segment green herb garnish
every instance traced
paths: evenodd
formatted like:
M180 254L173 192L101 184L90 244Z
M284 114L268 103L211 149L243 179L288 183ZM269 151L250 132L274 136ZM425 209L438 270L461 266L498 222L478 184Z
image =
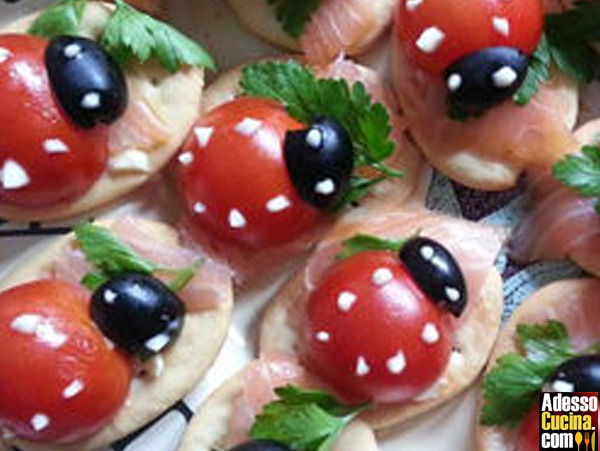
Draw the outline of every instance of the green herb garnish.
M323 0L266 0L275 10L276 18L281 24L285 32L292 38L297 39L301 36L307 24L310 20L312 15L319 7Z
M280 443L298 451L326 451L330 450L339 436L347 425L362 412L366 410L368 406L351 406L343 405L326 392L318 391L306 391L296 387L289 385L285 387L274 389L279 399L265 406L262 413L256 419L250 433L251 438L257 440L270 440Z
M596 206L596 210L600 215L600 145L582 146L581 155L568 155L564 157L553 166L553 177L568 187L574 189L583 197L599 198Z
M400 251L406 242L406 240L390 240L379 238L375 236L363 234L358 234L346 240L342 244L342 251L336 255L336 259L342 260L353 256L361 252L377 250L386 251L390 251L396 253Z
M75 238L88 262L94 266L95 270L87 274L82 278L81 283L88 288L93 291L113 277L126 273L139 273L149 275L159 272L174 276L169 286L175 293L182 290L195 275L200 266L201 260L190 267L180 269L166 268L156 264L136 254L133 249L119 239L106 228L89 223L83 223L74 228Z
M514 102L520 105L525 105L537 92L541 83L548 81L550 74L550 66L552 61L548 42L546 36L542 35L540 42L536 50L530 59L526 77L518 91L514 94L513 98Z
M557 321L548 321L543 324L528 325L522 324L517 326L516 338L522 354L514 352L505 355L498 359L494 368L485 377L483 387L484 406L481 418L481 424L489 426L506 424L510 426L516 426L535 404L546 380L562 362L578 355L571 346L568 333L563 324Z
M244 69L240 83L244 95L275 100L281 103L292 117L305 124L309 124L317 117L330 117L339 122L350 135L354 146L355 168L368 167L375 171L376 176L370 178L354 175L349 190L339 207L354 202L365 196L373 185L391 177L400 177L402 173L382 163L393 154L395 146L390 138L392 127L386 108L380 103L374 103L364 85L358 81L351 88L346 80L317 79L312 71L295 61L291 60L286 62L272 62L251 64Z
M167 24L137 10L121 0L115 0L116 7L105 27L100 37L100 43L107 51L113 55L120 64L125 64L134 59L142 63L153 60L158 62L169 71L174 72L184 66L198 66L214 69L215 65L209 54L198 44ZM60 0L40 14L30 29L30 33L50 39L60 35L76 35L80 33L80 22L88 0Z

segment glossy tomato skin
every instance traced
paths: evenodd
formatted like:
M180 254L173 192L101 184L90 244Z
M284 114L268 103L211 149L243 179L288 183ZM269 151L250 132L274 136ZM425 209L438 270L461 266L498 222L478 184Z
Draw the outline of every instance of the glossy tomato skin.
M539 43L543 28L543 6L541 0L446 0L417 2L413 0L400 0L396 12L396 37L402 45L410 60L419 68L433 74L439 75L452 64L468 55L488 47L503 46L516 48L528 55L532 54Z
M303 354L308 365L315 373L333 386L339 393L350 401L388 403L410 400L433 385L443 373L450 357L452 345L451 320L441 308L425 297L414 283L405 267L392 253L381 251L363 252L335 264L324 276L308 301L306 319L303 323Z
M518 444L517 451L538 451L540 448L540 430L539 407L537 406L529 412L522 421L518 430Z
M86 131L70 121L57 102L51 89L44 61L44 55L48 42L43 39L28 35L0 35L1 60L0 65L0 96L2 103L0 110L0 169L4 169L0 185L0 203L23 207L47 207L74 200L86 193L102 174L108 159L108 127L102 126Z
M128 359L110 345L92 322L88 310L89 293L76 284L54 280L41 280L10 289L0 294L0 338L3 344L0 357L0 426L21 438L42 442L70 442L89 436L105 426L122 406L128 394L133 369Z
M303 125L291 118L281 105L269 100L244 97L227 103L211 111L196 125L179 156L180 182L188 212L193 226L220 239L250 248L265 248L284 244L292 241L314 227L319 218L319 211L302 201L290 180L284 160L283 142L287 131L303 129Z

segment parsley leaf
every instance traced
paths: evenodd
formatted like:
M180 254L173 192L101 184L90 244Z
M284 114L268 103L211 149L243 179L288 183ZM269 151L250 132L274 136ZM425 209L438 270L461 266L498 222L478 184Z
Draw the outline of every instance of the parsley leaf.
M600 197L600 145L582 146L581 155L568 155L564 157L553 166L553 177L568 187L577 191L581 196L588 197ZM600 198L596 210L600 215Z
M556 321L548 321L544 324L518 325L516 336L518 344L522 348L524 356L514 352L505 355L498 359L495 366L485 377L483 387L484 404L480 423L487 426L505 424L516 426L535 404L545 381L562 362L578 354L571 347L567 331L561 323Z
M518 91L514 94L513 98L514 102L520 105L525 105L537 92L541 83L548 81L550 75L551 55L549 45L546 36L543 34L536 50L530 59L526 77Z
M270 5L274 7L277 20L280 22L285 32L294 39L298 39L302 34L313 13L319 8L323 0L267 0Z
M316 118L324 116L333 118L342 125L353 139L355 168L368 167L373 169L376 175L370 178L355 176L352 181L350 191L344 198L343 205L357 201L366 195L373 185L391 177L399 177L403 174L385 165L383 161L392 155L395 146L390 137L392 130L390 119L386 109L382 104L373 102L364 85L358 81L351 88L346 80L317 79L311 70L293 60L285 62L271 62L251 64L244 69L240 83L244 95L275 100L281 103L292 117L307 125Z
M76 226L74 230L76 240L88 261L95 267L95 271L86 274L81 281L83 285L93 291L113 277L125 273L132 272L151 275L157 272L163 272L174 276L170 284L170 288L175 292L182 290L198 271L202 261L198 261L190 267L180 269L164 268L138 255L126 244L120 240L106 228L89 223L84 223Z
M279 399L265 406L262 413L256 419L250 433L251 438L257 440L271 440L282 444L299 451L327 451L331 449L336 440L344 429L354 418L365 410L367 406L347 406L340 403L330 395L321 391L305 391L293 386L289 385L275 390Z
M151 59L155 59L173 73L183 66L202 66L211 69L215 68L212 58L202 47L182 34L172 27L155 19L148 15L137 10L121 0L115 0L116 8L104 30L101 39L102 45L122 64L127 63L130 59L134 58L143 63Z
M342 251L336 255L336 259L342 260L353 256L364 251L375 250L391 251L396 253L399 252L406 242L405 240L389 240L370 235L362 234L358 234L342 242L343 247Z
M29 33L38 36L50 39L57 36L64 35L75 35L79 34L79 26L87 0L58 0L39 15L29 29Z

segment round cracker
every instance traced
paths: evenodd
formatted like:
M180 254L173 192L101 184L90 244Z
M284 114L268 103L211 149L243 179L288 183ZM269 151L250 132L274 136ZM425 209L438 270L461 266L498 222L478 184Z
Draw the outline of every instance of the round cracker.
M233 303L233 295L232 284L219 290L226 296L227 301L210 310L187 313L181 335L175 344L161 355L164 361L164 369L160 376L153 378L134 378L128 399L111 423L98 433L84 440L66 445L37 444L17 439L11 442L25 451L83 451L101 448L127 436L150 422L190 392L213 363L225 339L231 318ZM66 247L73 243L73 233L56 240L49 246L30 260L22 264L0 283L0 291L44 277L48 267ZM178 235L174 229L165 224L148 221L148 232L159 237L162 243L171 243L173 248L180 246ZM110 221L103 224L110 226Z
M553 283L536 292L515 311L510 319L502 328L486 369L486 375L494 367L498 358L510 352L518 352L517 344L515 340L517 324L535 322L553 319L562 320L557 314L567 304L572 305L577 303L589 311L597 310L598 301L597 295L600 291L600 281L595 279L579 279L577 280L566 280ZM499 426L486 427L481 426L478 421L476 435L477 449L483 451L514 451L517 439L517 430ZM484 400L479 400L481 406Z
M108 167L92 188L81 197L72 202L43 208L29 208L7 205L0 205L0 217L11 220L24 221L35 221L61 219L84 213L97 208L118 198L144 183L154 174L164 167L181 145L197 117L204 83L204 70L193 67L183 68L173 74L153 63L142 64L133 64L125 71L131 97L139 96L145 100L170 133L165 142L155 142L153 148L143 149L124 149L121 153L131 150L140 150L146 153L149 159L149 172L110 171ZM90 38L98 38L109 18L114 6L98 2L92 2L86 6L81 25L82 34ZM2 29L2 33L24 33L39 13L35 13L21 19Z
M458 395L473 383L484 367L495 340L495 331L499 329L503 306L503 284L499 273L493 268L485 281L481 296L456 332L454 339L454 350L448 366L440 379L443 383L437 385L418 401L378 406L374 409L367 412L362 418L376 430L384 429L403 423L416 416L432 409ZM299 339L298 331L294 329L295 309L307 295L304 283L304 273L300 270L280 291L268 307L262 321L259 336L259 346L261 355L298 355Z
M263 39L273 44L291 51L301 51L299 40L293 38L288 35L277 20L273 7L266 0L228 0L229 4L243 25ZM371 31L363 36L359 43L351 43L342 53L352 56L359 54L367 47L376 40L391 22L396 0L361 0L369 5L372 10L377 13L376 24Z
M177 451L210 451L214 449L224 449L222 442L228 431L230 418L234 413L234 405L237 398L242 395L244 386L244 374L247 370L243 369L220 386L199 409L192 419ZM377 451L378 449L375 437L371 428L360 420L354 420L344 431L331 451Z

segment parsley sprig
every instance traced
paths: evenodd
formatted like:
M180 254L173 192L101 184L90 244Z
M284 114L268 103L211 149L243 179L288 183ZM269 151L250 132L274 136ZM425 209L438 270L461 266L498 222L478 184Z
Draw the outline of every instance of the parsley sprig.
M393 240L385 239L370 235L364 234L358 234L342 242L342 250L336 255L336 259L341 260L346 259L362 252L375 250L384 251L390 251L396 253L400 251L405 244L407 240Z
M600 145L583 146L581 150L581 155L568 155L564 157L553 166L553 177L568 187L574 189L583 197L597 198L596 209L597 213L600 214Z
M545 24L545 34L538 47L531 59L526 80L514 97L515 103L525 105L537 91L541 83L549 79L551 65L555 65L575 81L579 83L589 83L594 79L600 65L600 59L597 52L590 45L600 41L600 4L595 2L581 2L576 4L574 8L565 12L546 15Z
M211 57L201 46L167 24L137 10L121 0L115 0L116 7L104 29L100 37L100 44L121 63L125 64L134 59L142 63L152 60L156 60L169 71L175 72L180 68L186 66L197 66L209 68L214 70L215 66ZM62 35L75 35L80 34L80 21L88 0L59 0L38 16L28 32L49 39Z
M317 79L312 71L296 61L292 60L285 62L271 62L251 64L244 69L240 83L244 95L276 100L284 106L292 117L305 124L311 123L315 118L325 116L333 118L340 123L351 136L354 146L355 168L370 167L376 175L372 177L366 177L356 174L352 177L350 190L340 204L342 206L359 200L366 195L372 186L391 177L400 177L402 173L382 163L393 154L395 146L390 137L392 130L390 119L386 109L381 103L374 103L363 84L358 82L351 86L345 80L329 79Z
M568 332L562 323L552 320L542 324L521 324L517 326L516 337L521 353L513 352L505 355L498 359L494 368L485 377L483 387L484 404L481 419L481 424L489 426L506 424L514 428L535 404L546 380L563 361L579 355L571 346Z
M294 39L298 39L302 34L313 13L319 8L323 0L266 0L274 8L277 20L278 20L287 34Z
M89 223L78 224L74 229L76 240L89 263L93 265L95 270L85 275L80 283L93 291L109 280L118 275L131 272L149 275L157 273L162 273L173 276L169 286L174 292L181 291L194 277L202 262L200 261L189 267L177 269L163 267L138 255L127 245L106 228Z
M361 413L367 409L367 405L357 406L349 406L342 404L326 392L320 391L306 391L294 386L289 385L274 390L279 399L265 406L262 413L256 419L250 433L251 438L257 440L271 440L287 446L296 451L329 451L348 424Z

